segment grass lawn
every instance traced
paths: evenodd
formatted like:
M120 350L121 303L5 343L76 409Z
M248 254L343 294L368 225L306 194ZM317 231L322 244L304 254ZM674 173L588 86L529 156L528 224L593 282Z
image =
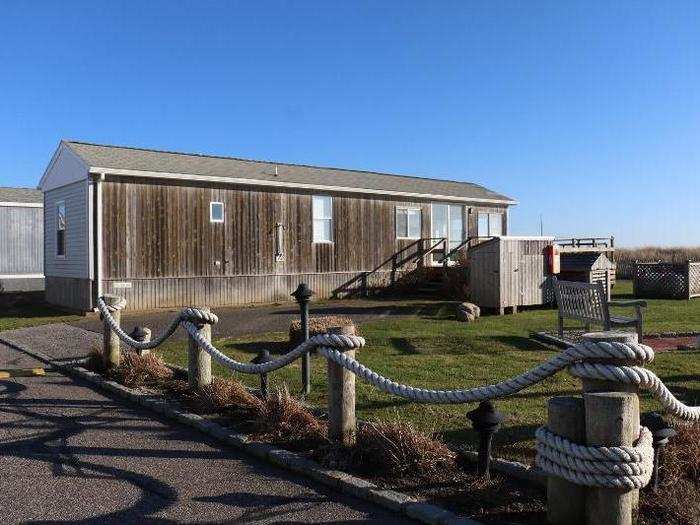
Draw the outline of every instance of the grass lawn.
M535 309L508 316L485 316L472 325L454 321L453 303L440 303L417 310L410 318L386 318L362 324L360 330L368 345L357 354L360 361L379 373L408 384L437 389L465 388L497 382L534 366L554 354L554 350L529 338L530 332L555 327L556 312L548 309ZM381 393L369 385L357 380L357 403L358 417L368 420L399 418L413 423L422 429L439 433L444 440L476 446L465 415L476 405L425 405L413 403ZM580 393L579 381L565 373L559 374L517 395L498 401L496 406L508 417L504 428L496 437L495 445L500 456L523 459L533 456L534 430L546 421L546 402L552 396ZM690 404L700 404L700 351L671 351L658 354L651 367L675 393ZM697 330L700 326L700 300L689 301L649 301L646 332ZM214 341L217 347L238 360L249 361L262 347L277 353L286 348L287 334L278 332L254 337ZM317 357L313 359L312 392L307 401L325 407L325 361ZM287 384L292 392L300 391L300 369L297 363L269 375L273 385ZM182 343L166 343L161 349L167 361L186 366L186 349ZM630 296L630 282L620 282L616 287L616 298ZM646 395L642 400L642 410L658 409L659 405ZM259 384L257 376L237 374L239 379L252 386ZM215 374L228 375L227 371L215 364Z
M0 306L0 331L9 330L20 328L45 324L74 321L82 318L80 316L70 314L45 304L30 304L28 305Z

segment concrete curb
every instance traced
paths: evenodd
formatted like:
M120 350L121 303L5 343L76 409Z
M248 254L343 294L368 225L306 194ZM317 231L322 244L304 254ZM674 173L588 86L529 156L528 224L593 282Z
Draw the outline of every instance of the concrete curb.
M368 501L426 524L433 525L483 525L479 522L461 516L435 505L417 500L399 492L383 489L370 482L344 472L325 468L316 462L294 452L277 448L267 443L250 441L247 436L208 420L199 415L185 411L182 407L177 406L158 396L130 388L105 378L101 375L81 367L85 360L81 359L61 363L54 361L44 353L23 348L0 338L0 342L25 353L49 364L67 375L79 378L99 388L157 413L166 418L196 429L206 434L216 441L236 448L257 458L313 480L345 494Z

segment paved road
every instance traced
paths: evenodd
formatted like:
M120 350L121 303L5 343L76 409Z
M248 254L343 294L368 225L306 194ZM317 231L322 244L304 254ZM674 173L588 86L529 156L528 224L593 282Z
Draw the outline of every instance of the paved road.
M222 448L199 433L174 423L158 420L154 414L99 393L82 383L53 372L42 378L16 378L0 381L0 520L3 524L35 521L41 523L172 523L176 522L281 523L412 523L366 502L339 495L233 450ZM11 366L42 366L22 353L0 343L0 368Z
M280 331L287 331L291 320L299 318L299 309L294 303L284 305L252 307L218 307L213 309L219 318L219 323L213 327L214 338L231 337ZM417 315L431 311L445 302L431 299L422 299L401 301L381 300L349 300L329 301L311 305L311 315L341 315L351 317L357 324L386 317ZM180 309L167 309L133 313L124 311L121 325L129 332L137 325L145 326L151 329L155 335L163 331L177 314ZM91 316L71 323L75 326L99 333L102 333L102 322L92 313ZM184 330L179 330L172 336L176 339L187 339Z

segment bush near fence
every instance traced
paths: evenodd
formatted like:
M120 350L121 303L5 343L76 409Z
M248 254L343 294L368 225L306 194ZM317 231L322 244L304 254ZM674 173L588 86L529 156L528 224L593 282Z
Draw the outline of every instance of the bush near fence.
M700 261L700 247L683 247L675 248L653 247L642 247L638 248L617 248L615 254L617 266L616 274L618 279L633 279L634 275L634 261L645 262L661 262L683 263L689 260L696 261Z

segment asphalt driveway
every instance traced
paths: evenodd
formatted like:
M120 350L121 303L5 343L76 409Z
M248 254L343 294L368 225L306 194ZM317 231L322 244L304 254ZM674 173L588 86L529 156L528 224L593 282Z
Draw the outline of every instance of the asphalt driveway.
M3 523L37 522L42 523L321 523L333 524L372 523L393 524L413 522L368 503L336 493L231 449L224 448L194 430L158 419L154 414L99 393L83 383L50 371L47 376L0 380L0 513ZM0 368L12 366L46 366L20 352L0 343Z
M213 327L213 338L236 337L288 330L291 320L299 318L299 308L295 303L282 305L251 307L217 307L213 309L219 318L219 323ZM340 315L349 317L358 324L391 316L403 317L416 315L433 310L445 301L419 299L395 301L389 300L346 300L311 303L310 310L311 315ZM122 312L122 326L129 332L136 325L150 328L155 336L166 328L177 314L180 309L165 309L140 312ZM102 333L102 323L95 313L88 317L69 324L94 332ZM183 340L187 337L183 330L178 330L172 338Z

